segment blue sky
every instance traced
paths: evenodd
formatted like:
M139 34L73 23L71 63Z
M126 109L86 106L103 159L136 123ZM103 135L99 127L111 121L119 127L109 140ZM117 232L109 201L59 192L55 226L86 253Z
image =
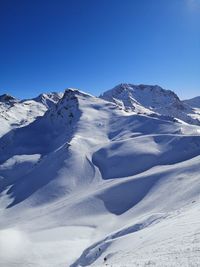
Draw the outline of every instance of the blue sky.
M32 97L42 92L55 91L62 91L68 87L74 87L93 94L97 95L121 82L125 82L137 84L158 84L165 88L174 90L182 99L200 95L200 0L27 0L0 0L0 94L7 92L15 96L22 98Z

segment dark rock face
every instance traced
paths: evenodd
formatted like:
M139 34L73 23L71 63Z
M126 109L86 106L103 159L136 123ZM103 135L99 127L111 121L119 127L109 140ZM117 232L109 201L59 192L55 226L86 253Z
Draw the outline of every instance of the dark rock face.
M17 99L8 94L2 94L4 95L0 95L0 102L7 103L12 103L17 102Z

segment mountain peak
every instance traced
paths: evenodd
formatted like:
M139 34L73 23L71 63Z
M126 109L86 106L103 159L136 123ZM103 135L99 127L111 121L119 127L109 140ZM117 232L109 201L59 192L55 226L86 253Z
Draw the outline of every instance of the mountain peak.
M80 90L75 88L67 88L67 90L66 88L63 96L63 100L65 98L77 97L80 96L87 97L91 97L91 95Z
M121 83L113 88L113 89L106 91L103 95L108 93L109 92L114 94L117 93L121 93L125 91L132 92L150 92L153 94L159 94L170 95L179 100L180 100L176 94L172 91L171 90L163 89L161 86L157 85L151 85L141 84L137 85L128 83Z
M52 122L54 122L54 124L65 125L70 125L74 119L74 118L79 117L79 109L78 96L82 94L81 93L78 89L69 88L67 89L66 89L63 95L56 104L56 105L53 106L51 110L49 110L46 116L50 117Z
M64 98L72 96L78 95L80 91L78 89L74 88L69 88L65 89L65 91L63 97Z
M173 91L164 89L157 85L147 85L143 84L137 85L125 83L122 83L107 91L103 93L100 97L108 101L113 102L126 111L133 111L140 114L152 115L152 114L156 115L160 115L169 117L169 119L173 118L177 118L188 123L199 124L199 121L188 114L190 111L188 105L185 105Z
M33 99L35 101L43 104L48 108L52 107L54 105L62 98L63 94L63 93L52 92L50 93L43 93L38 96L37 97Z
M146 108L153 108L159 105L162 106L170 105L176 102L181 102L177 95L173 92L169 90L166 90L161 87L157 85L143 85L145 84L136 85L125 83L123 83L116 86L112 89L107 91L100 96L102 98L109 101L118 100L122 101L125 107L128 108L133 108L133 104L136 103L141 105L145 107Z
M17 102L17 99L12 96L8 94L2 94L4 95L0 95L0 102L7 103L12 103Z

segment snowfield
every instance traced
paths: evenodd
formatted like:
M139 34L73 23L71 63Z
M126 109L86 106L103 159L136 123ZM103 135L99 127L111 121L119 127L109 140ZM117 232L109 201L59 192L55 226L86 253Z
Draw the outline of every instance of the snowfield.
M200 267L200 117L198 99L182 101L172 92L156 86L121 84L98 98L75 89L67 89L64 94L59 93L43 94L31 100L19 101L8 95L0 96L0 259L0 267L74 267L93 266L98 267L171 266Z

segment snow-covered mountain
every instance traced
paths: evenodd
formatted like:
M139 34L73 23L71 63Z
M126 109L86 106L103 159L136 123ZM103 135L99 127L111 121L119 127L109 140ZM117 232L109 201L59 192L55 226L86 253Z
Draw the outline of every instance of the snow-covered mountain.
M106 92L99 98L75 89L69 89L57 98L53 105L46 105L42 101L28 100L28 107L31 111L31 105L44 108L39 116L30 117L28 123L5 129L5 133L0 140L0 265L7 267L18 266L48 267L53 266L63 267L100 266L118 267L141 266L199 266L200 236L199 228L200 202L200 188L199 184L200 174L200 126L191 124L180 118L178 113L173 117L171 111L182 112L189 117L187 110L193 110L187 103L183 103L173 92L164 90L159 87L143 86L139 89L120 85L113 90ZM21 102L14 99L14 104L2 103L5 113L12 111L12 118L8 124L18 119L17 113L19 108L27 119L24 106L27 101Z
M186 100L183 102L194 108L200 108L200 96L196 97L195 97L191 99L187 100Z
M194 119L200 121L200 97L196 97L188 100L184 100L183 103L188 106L189 106L191 111L189 115Z
M62 98L63 94L64 93L51 92L53 93L48 93L44 94L46 93L41 94L37 97L33 99L34 101L44 104L47 108L51 108L53 106Z
M144 114L153 115L157 114L179 119L188 123L200 125L200 116L193 116L196 112L185 102L181 101L177 95L173 92L169 90L166 90L156 85L152 86L148 85L121 84L102 94L100 97L106 100L114 102L122 108L127 111L133 111Z
M0 102L7 104L13 104L17 102L18 102L18 100L10 95L8 94L2 94L4 95L0 95Z
M62 95L61 93L52 93L48 94L42 94L37 97L33 99L25 100L21 100L21 101L7 94L1 95L0 98L0 122L1 126L0 131L0 136L4 135L6 133L12 129L19 127L22 127L34 121L38 116L42 116L47 110L47 109L51 108L61 99Z

